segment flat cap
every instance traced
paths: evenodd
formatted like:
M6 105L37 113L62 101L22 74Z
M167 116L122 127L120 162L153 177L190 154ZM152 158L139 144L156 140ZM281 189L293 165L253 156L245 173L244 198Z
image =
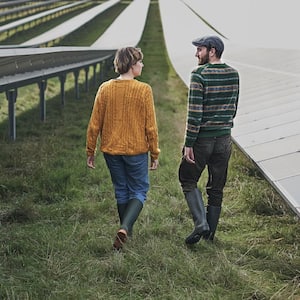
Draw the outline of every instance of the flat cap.
M198 38L192 41L192 44L197 47L199 47L203 46L209 48L207 49L215 48L216 52L220 55L223 53L224 49L224 44L222 40L217 36L203 36L205 37Z

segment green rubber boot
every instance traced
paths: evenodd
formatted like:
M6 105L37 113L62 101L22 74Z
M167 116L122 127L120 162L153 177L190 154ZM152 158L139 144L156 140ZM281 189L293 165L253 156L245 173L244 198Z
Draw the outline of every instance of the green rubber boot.
M117 202L117 208L120 222L120 226L122 224L126 208L127 207L127 203L123 203L119 204Z
M217 206L208 206L207 209L207 221L209 225L210 230L209 234L205 236L205 239L212 242L214 239L215 234L219 220L219 219L221 212L221 207Z
M139 215L143 207L143 203L137 199L131 199L128 203L126 209L124 213L123 218L121 225L121 228L126 230L129 236L130 235L132 234L133 226Z
M206 236L209 232L209 226L206 219L206 212L204 204L201 193L197 188L185 194L185 197L189 208L193 218L194 224L195 227L193 232L185 239L185 243L188 244L194 244L200 241L200 240L202 236Z

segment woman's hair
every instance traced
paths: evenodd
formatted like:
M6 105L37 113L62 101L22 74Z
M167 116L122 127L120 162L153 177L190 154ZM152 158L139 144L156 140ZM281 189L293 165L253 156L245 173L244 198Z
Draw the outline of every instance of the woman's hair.
M140 48L130 47L125 47L117 50L114 60L114 68L116 73L123 74L128 72L130 68L134 65L139 61L143 59L143 53L142 53Z

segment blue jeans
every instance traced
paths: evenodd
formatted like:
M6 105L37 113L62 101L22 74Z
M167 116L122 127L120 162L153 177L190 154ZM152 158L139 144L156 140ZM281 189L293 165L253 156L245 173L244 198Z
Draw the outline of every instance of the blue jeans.
M114 186L115 196L118 204L126 204L129 200L133 199L137 199L143 203L145 202L147 193L149 189L148 161L148 153L130 156L126 155L110 155L104 152L104 157L106 161L107 166L110 172L113 185Z
M187 163L185 159L182 159L179 169L179 179L183 192L186 193L195 189L202 173L207 165L208 170L208 179L206 187L206 191L208 198L208 205L215 206L221 206L223 197L223 191L227 178L228 165L231 154L231 147L232 145L231 136L227 135L226 136L206 138L198 138L193 147L195 159L195 164Z

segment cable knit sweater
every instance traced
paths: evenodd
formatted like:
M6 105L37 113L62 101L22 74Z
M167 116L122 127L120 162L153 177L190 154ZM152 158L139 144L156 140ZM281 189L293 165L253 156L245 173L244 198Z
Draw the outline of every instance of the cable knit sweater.
M158 134L152 89L149 85L135 79L127 80L112 79L101 84L96 95L94 104L87 131L87 138L86 151L88 156L94 155L96 149L98 136L100 136L100 151L113 155L135 155L145 153L150 151L152 161L158 158L160 150L158 147Z

